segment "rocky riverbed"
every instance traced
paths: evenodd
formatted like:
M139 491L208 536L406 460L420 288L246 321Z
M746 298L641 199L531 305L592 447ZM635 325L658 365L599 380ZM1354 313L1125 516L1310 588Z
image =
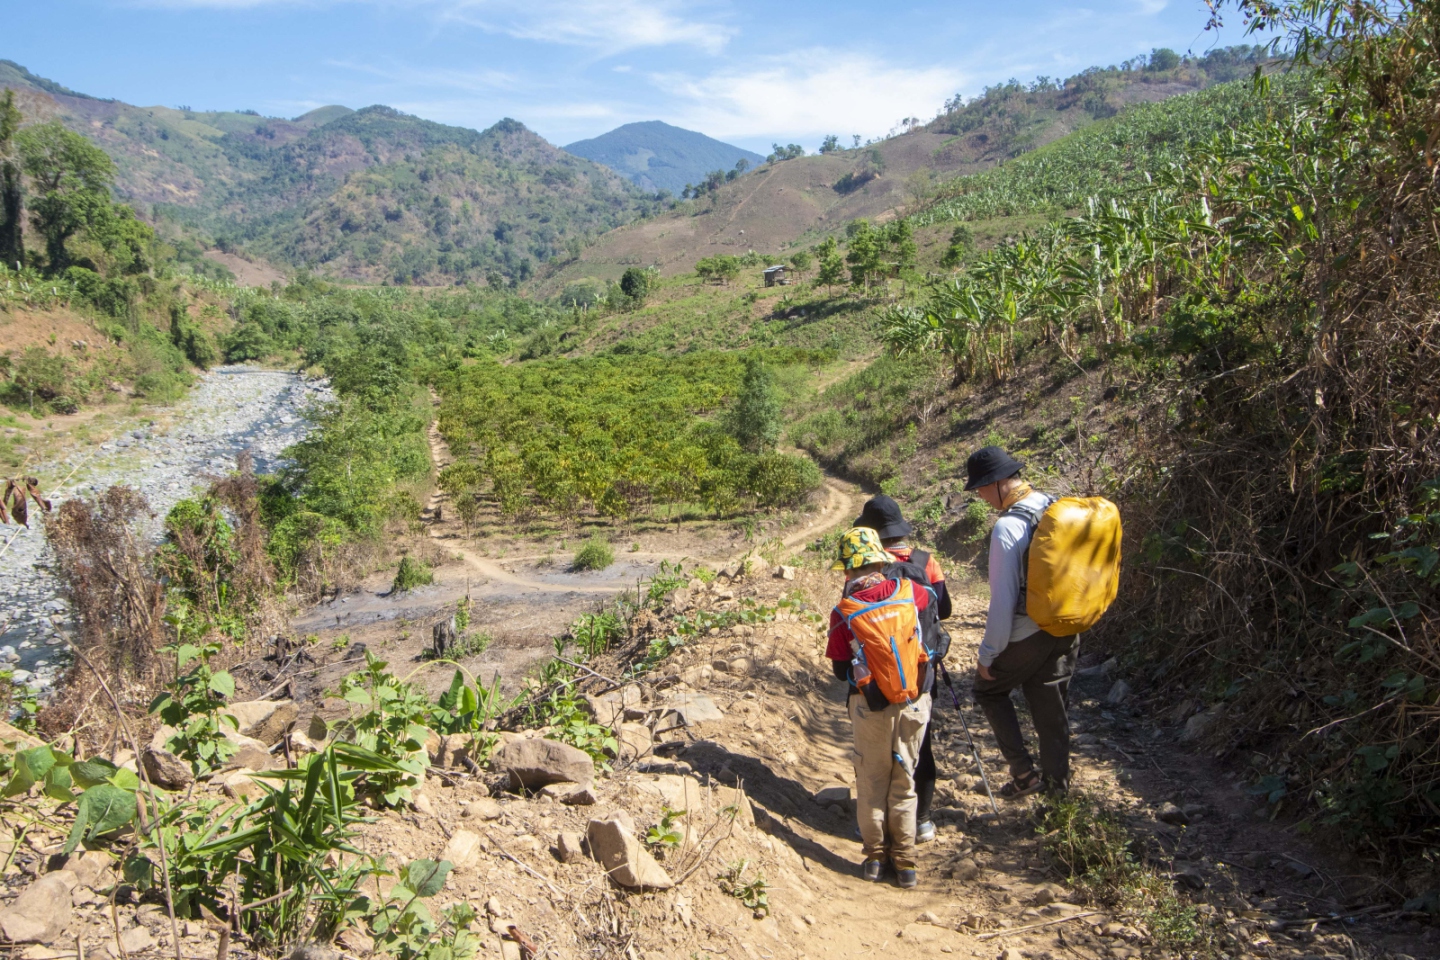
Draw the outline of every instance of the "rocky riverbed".
M308 406L331 397L326 383L286 372L228 365L208 371L188 398L173 407L158 410L108 440L32 470L51 485L69 477L62 487L45 489L55 503L77 496L90 496L115 484L134 487L145 495L154 514L147 533L158 538L163 517L176 502L204 487L210 478L234 468L237 455L249 449L258 473L276 470L283 450L303 437L308 425L302 415ZM51 555L45 541L43 523L33 522L29 530L22 530L0 559L0 660L8 662L17 680L44 694L63 666L65 642L72 625L56 578L50 569Z

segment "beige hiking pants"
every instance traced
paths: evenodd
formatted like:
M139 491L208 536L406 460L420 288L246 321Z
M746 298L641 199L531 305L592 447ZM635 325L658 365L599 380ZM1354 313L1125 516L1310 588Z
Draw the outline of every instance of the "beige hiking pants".
M866 859L892 860L896 869L914 868L917 799L914 771L924 734L930 720L931 698L927 693L908 705L893 704L878 712L868 708L863 694L849 696L848 708L853 730L857 817ZM888 824L890 845L887 851L885 837Z

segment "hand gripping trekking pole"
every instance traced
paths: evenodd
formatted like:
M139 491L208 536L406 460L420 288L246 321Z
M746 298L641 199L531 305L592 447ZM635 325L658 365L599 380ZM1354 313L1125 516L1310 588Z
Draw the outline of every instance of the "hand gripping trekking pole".
M949 673L942 660L938 662L940 674L951 694L956 710L960 717L975 761L997 820L1000 818L1000 811L997 805L975 742L972 735Z

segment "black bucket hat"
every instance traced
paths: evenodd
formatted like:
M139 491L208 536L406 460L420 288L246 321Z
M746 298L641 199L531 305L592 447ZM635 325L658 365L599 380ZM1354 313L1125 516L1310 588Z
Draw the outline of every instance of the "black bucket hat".
M868 527L876 530L882 540L907 536L913 532L913 526L904 519L899 505L890 497L882 494L875 497L866 502L860 515L851 526Z
M1005 450L997 446L987 446L973 453L967 460L966 469L967 480L963 490L971 491L1014 476L1023 468L1024 464L1010 456Z

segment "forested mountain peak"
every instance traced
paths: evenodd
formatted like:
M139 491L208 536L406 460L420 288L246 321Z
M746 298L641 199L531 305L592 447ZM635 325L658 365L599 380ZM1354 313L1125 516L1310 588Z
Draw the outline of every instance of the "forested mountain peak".
M700 133L654 120L628 123L597 137L572 143L565 147L566 151L605 165L622 173L644 189L654 190L663 189L678 195L686 185L700 182L713 170L729 171L741 160L751 167L764 161L761 155L712 138Z

